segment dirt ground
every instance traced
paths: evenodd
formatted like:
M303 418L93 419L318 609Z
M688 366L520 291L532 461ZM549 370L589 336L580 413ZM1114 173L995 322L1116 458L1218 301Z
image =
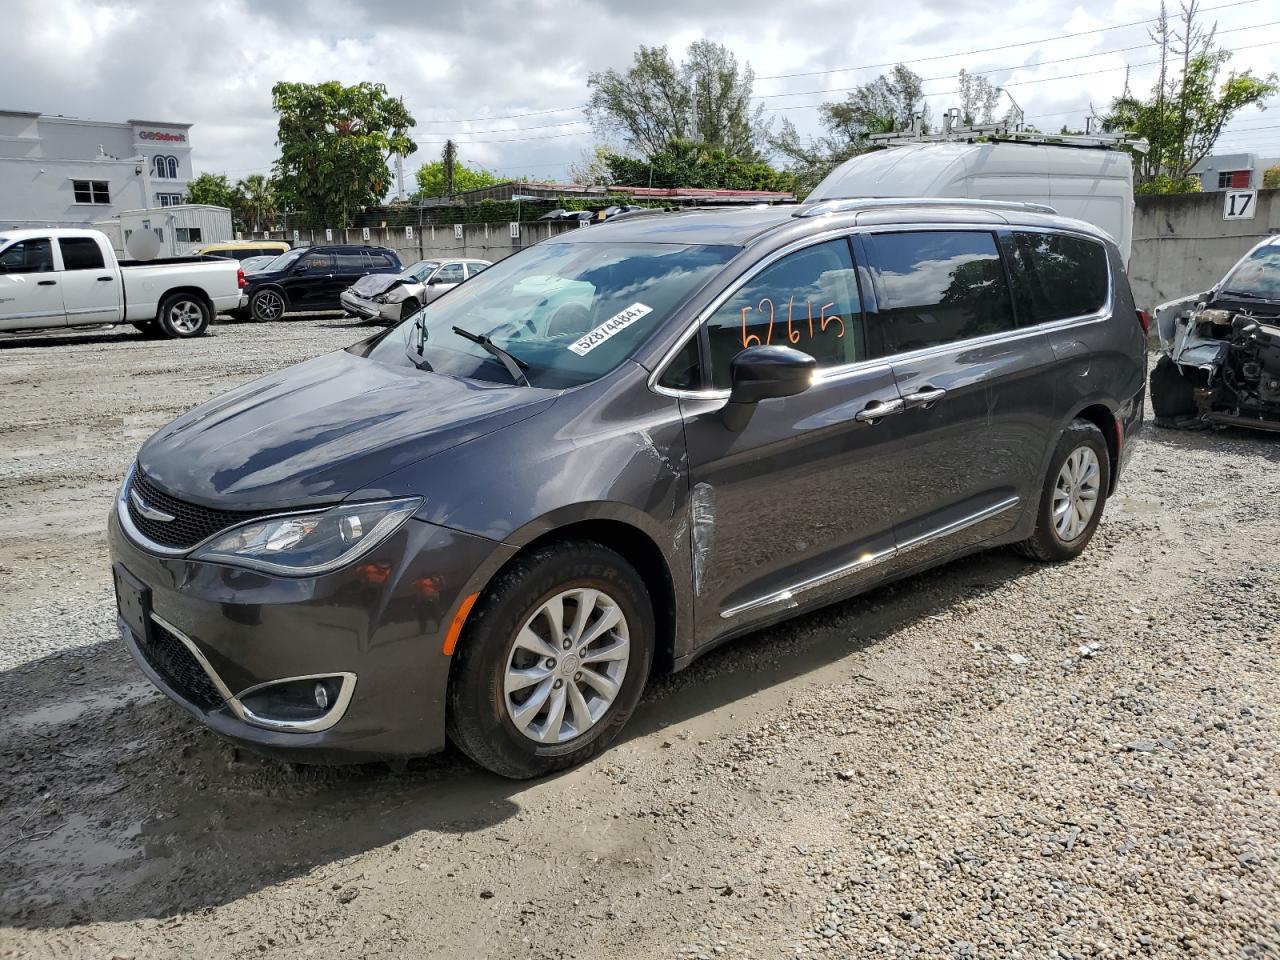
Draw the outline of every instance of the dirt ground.
M480 771L452 752L407 767L302 768L259 759L219 741L148 685L117 642L103 526L118 482L142 439L177 413L261 372L353 342L364 332L338 319L216 326L209 338L179 343L144 340L131 329L0 340L0 958L523 957L539 958L764 957L1280 957L1280 594L1280 436L1148 430L1094 541L1082 560L1050 568L995 550L725 645L677 676L656 679L621 742L592 765L541 781L513 784Z

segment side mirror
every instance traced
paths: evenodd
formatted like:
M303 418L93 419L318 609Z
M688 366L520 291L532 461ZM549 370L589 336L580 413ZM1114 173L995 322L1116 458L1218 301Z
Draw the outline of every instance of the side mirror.
M731 362L731 393L728 402L722 411L722 419L727 429L741 431L750 420L756 404L763 400L799 395L810 387L817 362L812 356L786 346L752 346L737 354Z
M308 268L303 265L299 265L294 267L291 274L297 276L307 274Z

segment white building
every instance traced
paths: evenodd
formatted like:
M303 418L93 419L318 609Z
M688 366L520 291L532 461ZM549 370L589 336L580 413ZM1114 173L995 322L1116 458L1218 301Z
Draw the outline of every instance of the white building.
M0 110L0 228L41 226L78 227L118 216L122 211L176 205L184 202L188 180L192 179L190 124L133 120L121 123L93 121L21 111Z
M126 256L130 256L129 239L135 231L150 229L160 242L158 257L186 256L194 254L206 244L230 242L234 237L230 209L202 204L178 204L157 208L122 211L118 219L118 237L107 231L114 246Z

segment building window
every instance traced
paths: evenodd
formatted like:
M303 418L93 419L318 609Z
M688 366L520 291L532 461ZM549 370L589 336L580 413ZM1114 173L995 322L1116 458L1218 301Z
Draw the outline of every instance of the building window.
M201 228L196 227L175 227L176 241L183 243L198 243L202 242Z
M162 207L175 206L181 204L183 200L183 194L167 193L156 195L158 205Z
M152 158L152 172L154 177L160 179L177 179L179 175L178 170L178 162L177 157L158 155Z
M1221 171L1218 175L1218 189L1248 189L1251 185L1251 170L1237 170L1235 171Z
M109 183L105 181L73 180L72 183L75 202L84 204L110 205L109 193Z

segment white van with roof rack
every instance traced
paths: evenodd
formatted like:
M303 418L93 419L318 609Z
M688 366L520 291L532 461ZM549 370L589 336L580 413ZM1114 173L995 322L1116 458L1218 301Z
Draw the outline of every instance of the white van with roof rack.
M1126 263L1131 251L1134 207L1131 157L1121 146L1144 151L1146 142L1124 135L1055 136L1007 130L1000 126L965 128L932 136L908 133L873 136L871 140L883 148L851 158L836 168L805 198L805 204L852 198L941 197L1033 203L1049 206L1060 215L1084 221L1103 230L1115 240Z

